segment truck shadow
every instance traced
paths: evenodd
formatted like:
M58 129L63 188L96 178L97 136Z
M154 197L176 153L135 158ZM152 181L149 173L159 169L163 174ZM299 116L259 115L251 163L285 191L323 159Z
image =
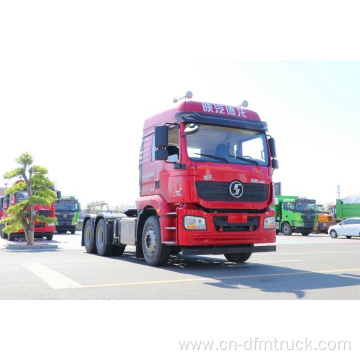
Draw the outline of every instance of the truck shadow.
M270 293L284 294L284 299L288 298L287 294L294 294L298 300L306 298L306 291L313 290L320 290L336 288L342 288L354 286L360 286L360 275L350 274L346 270L331 271L310 271L287 267L257 263L248 262L240 264L233 263L216 257L200 256L182 256L181 254L176 256L171 256L166 266L160 269L169 272L174 272L181 275L187 275L187 279L200 282L203 284L214 287L239 291L239 299L242 298L241 290L246 289L255 289ZM114 259L136 263L148 267L144 259L136 259L133 253L125 251L122 257L111 257ZM279 300L279 295L273 298ZM332 299L330 294L329 299Z

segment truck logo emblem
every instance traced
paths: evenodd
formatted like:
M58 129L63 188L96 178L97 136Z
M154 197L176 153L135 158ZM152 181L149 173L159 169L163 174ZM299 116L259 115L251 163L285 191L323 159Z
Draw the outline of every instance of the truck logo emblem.
M243 186L241 182L236 180L232 182L231 183L229 187L229 191L232 197L236 198L240 198L242 196L243 192Z

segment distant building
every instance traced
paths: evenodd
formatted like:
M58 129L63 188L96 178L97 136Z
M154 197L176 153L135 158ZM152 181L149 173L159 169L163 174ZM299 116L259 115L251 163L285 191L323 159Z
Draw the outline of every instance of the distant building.
M6 188L4 188L0 187L0 196L3 196L5 194Z

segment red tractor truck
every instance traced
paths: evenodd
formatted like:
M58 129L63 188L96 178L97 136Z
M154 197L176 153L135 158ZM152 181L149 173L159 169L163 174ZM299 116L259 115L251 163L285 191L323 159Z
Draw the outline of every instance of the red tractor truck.
M26 190L9 195L4 195L0 202L1 206L0 215L1 213L1 219L7 218L7 209L11 206L15 204L28 199L28 194ZM54 231L56 230L55 220L54 222L49 224L43 223L35 222L35 226L34 233L35 238L41 238L46 237L47 240L52 240ZM34 205L35 212L39 215L43 215L50 218L55 218L55 203L53 203L49 206L43 205ZM15 233L11 233L9 234L4 232L3 229L6 225L0 223L0 234L1 238L6 239L12 240L16 238L24 238L25 234L23 229Z
M136 201L136 209L131 209L122 214L108 214L86 215L83 222L82 243L88 253L97 253L104 256L116 253L121 255L127 245L135 246L136 257L144 257L148 264L154 266L164 265L171 254L196 255L224 255L230 262L243 262L249 259L253 252L276 251L275 213L269 206L274 203L274 195L272 177L273 169L278 168L274 139L267 135L267 124L260 119L257 113L243 108L203 102L183 101L174 108L147 119L144 124L140 153L139 172L139 182L140 194Z

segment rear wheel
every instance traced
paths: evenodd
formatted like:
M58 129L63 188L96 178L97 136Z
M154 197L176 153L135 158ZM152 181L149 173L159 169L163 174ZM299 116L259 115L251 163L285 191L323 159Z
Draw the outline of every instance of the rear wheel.
M171 253L171 247L166 245L162 244L161 240L161 236L160 225L158 220L156 216L150 216L146 221L144 225L143 233L142 238L142 244L144 256L145 259L148 264L154 266L160 266L166 264L168 260Z
M335 230L331 230L330 232L330 236L333 238L337 238L338 235L337 234Z
M86 251L89 253L95 253L96 251L96 246L95 241L91 242L91 220L88 220L85 224L83 232L84 243Z
M107 244L107 240L106 235L107 234L105 221L104 219L100 219L97 225L95 234L95 238L97 253L101 256L106 256L110 255L113 250L113 245L111 244Z

